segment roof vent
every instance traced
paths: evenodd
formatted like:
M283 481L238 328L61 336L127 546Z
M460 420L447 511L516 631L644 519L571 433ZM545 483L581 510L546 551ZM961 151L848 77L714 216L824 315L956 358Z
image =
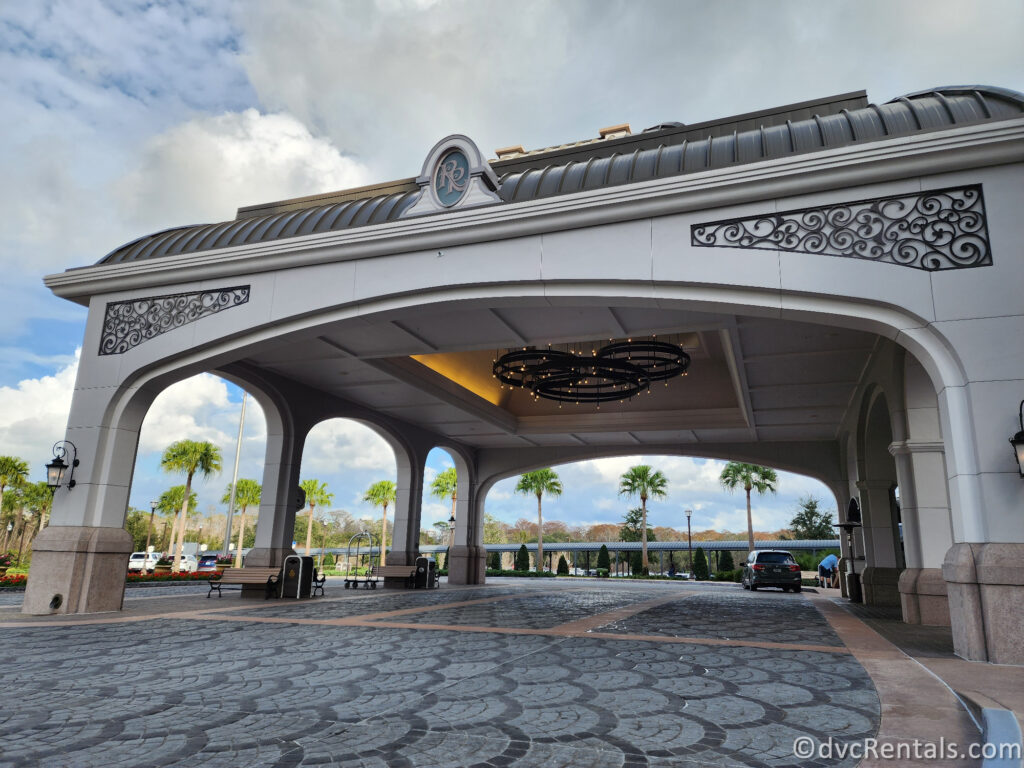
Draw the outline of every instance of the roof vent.
M685 123L674 121L668 121L646 128L643 132L645 133L685 127Z
M526 153L522 145L511 146L497 149L496 154L498 160L503 160L518 157Z
M600 129L599 134L601 139L615 139L631 135L631 128L629 123L625 123L607 127Z

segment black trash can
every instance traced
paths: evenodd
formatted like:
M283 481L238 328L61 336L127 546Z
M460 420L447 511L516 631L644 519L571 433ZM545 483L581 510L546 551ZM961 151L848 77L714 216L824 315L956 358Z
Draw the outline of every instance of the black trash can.
M863 599L860 579L860 575L854 571L854 561L851 559L847 564L847 571L846 580L848 597L852 603L861 603Z
M314 558L310 556L302 556L292 555L285 559L282 577L281 595L285 598L311 598L313 572L314 568Z
M437 587L439 582L436 559L421 557L416 559L415 588L420 589L429 589Z

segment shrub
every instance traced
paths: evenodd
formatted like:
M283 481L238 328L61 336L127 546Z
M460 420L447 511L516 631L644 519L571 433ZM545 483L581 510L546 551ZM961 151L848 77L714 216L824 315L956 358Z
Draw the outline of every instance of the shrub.
M555 577L555 574L550 571L537 572L533 570L522 571L514 570L495 570L489 569L485 572L487 576L523 577L529 578L534 577Z
M494 570L501 570L501 552L490 552L487 557L487 568Z
M9 553L0 553L0 567L11 567L13 563L12 559Z
M734 561L730 551L726 550L719 553L718 564L719 572L731 571L735 569Z
M557 567L557 575L569 575L569 567L564 555L560 555Z
M608 578L610 569L608 568L597 568L596 573L598 578Z
M216 564L229 565L234 562L234 556L230 554L222 554L217 556L216 560ZM163 558L157 563L159 564L162 562ZM171 564L169 561L167 564Z
M596 568L599 571L603 569L606 577L611 568L610 561L610 556L606 546L602 545L599 551Z
M325 570L329 569L333 569L336 564L336 559L334 553L327 553L323 560L323 567Z
M794 558L800 566L802 570L817 572L818 563L829 554L835 554L837 558L841 558L841 553L835 549L829 549L815 552L807 551L801 551L793 552Z
M202 581L220 578L220 575L209 572L174 572L163 574L145 574L132 572L126 576L126 583L173 581Z
M529 553L524 543L520 548L516 555L514 567L516 571L530 571L529 560Z
M694 554L693 565L693 577L698 580L707 580L709 575L708 563L703 549L698 548Z

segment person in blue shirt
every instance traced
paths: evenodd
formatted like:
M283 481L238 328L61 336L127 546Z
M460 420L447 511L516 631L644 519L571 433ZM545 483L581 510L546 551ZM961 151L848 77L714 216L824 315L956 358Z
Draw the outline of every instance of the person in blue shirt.
M820 581L823 586L828 586L834 588L838 575L838 559L835 554L830 553L818 564L818 572Z

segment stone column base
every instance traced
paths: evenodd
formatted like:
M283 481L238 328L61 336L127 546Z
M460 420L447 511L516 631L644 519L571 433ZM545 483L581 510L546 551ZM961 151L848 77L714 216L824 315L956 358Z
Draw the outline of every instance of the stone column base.
M128 561L133 548L132 537L122 528L69 526L48 526L33 541L33 554L22 612L35 615L92 613L122 610Z
M297 554L291 547L284 547L282 548L253 548L246 555L244 561L244 566L265 567L282 567L285 559L289 556Z
M950 618L949 603L946 583L939 568L907 568L899 575L899 590L904 623L934 626L950 626Z
M408 551L398 550L388 551L386 562L387 565L415 565L415 561L419 556L418 550Z
M898 568L890 567L867 566L861 575L861 581L863 592L864 604L875 606L897 607L901 605L900 593L898 588L900 572Z
M988 661L994 663L1024 665L1024 635L1021 631L1021 617L1024 613L1024 543L960 543L953 546L946 554L942 572L947 585L954 649L957 655L972 661Z
M455 546L450 549L449 560L446 564L448 568L448 583L454 585L485 584L486 572L486 548L475 546Z

